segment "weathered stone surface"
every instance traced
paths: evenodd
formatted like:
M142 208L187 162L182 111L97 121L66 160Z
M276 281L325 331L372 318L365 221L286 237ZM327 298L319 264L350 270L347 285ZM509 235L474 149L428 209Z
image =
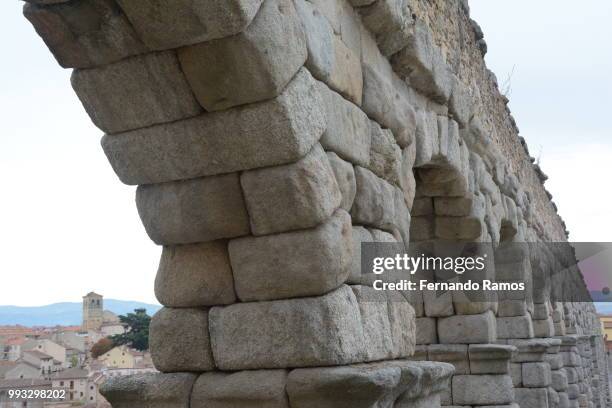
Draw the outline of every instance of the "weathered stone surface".
M295 7L305 33L308 56L306 62L306 66L313 76L331 86L327 80L334 67L335 62L334 43L334 31L329 21L312 2L305 0L294 0Z
M164 374L158 373L148 373L125 376L116 376L108 378L100 387L100 393L116 408L189 408L190 404L189 397L194 383L197 378L197 374L183 373Z
M242 408L289 408L289 402L285 390L288 374L286 370L256 370L254 371L244 371L233 373L206 373L199 376L193 388L191 396L191 407L196 408L204 407L209 408L230 408L238 406Z
M312 78L307 71L301 70L280 96L273 100L250 105L221 112L208 113L195 118L104 137L101 143L111 164L121 180L127 184L147 184L186 179L293 162L307 154L322 134L326 126L321 100Z
M518 388L515 390L516 400L521 408L539 408L548 406L548 392L546 388L537 388L533 389L525 388Z
M160 262L155 281L155 294L160 303L168 307L193 307L229 304L234 303L236 299L234 284L226 241L213 241L207 243L173 246L167 246L163 248Z
M456 405L499 405L510 404L514 402L514 390L511 378L507 375L455 375L452 380L453 402Z
M563 368L559 370L553 370L551 373L551 384L552 388L559 392L567 390L568 386L568 380L566 372Z
M363 331L366 344L371 345L366 349L367 357L367 361L375 361L393 358L393 342L392 342L388 307L386 294L375 290L371 287L367 286L351 286L352 289L358 303L363 327Z
M472 374L510 374L510 367L509 362L513 354L517 351L515 347L501 344L473 344L469 346L469 359L470 369Z
M397 388L401 387L402 371L399 367L378 363L378 364L341 367L295 369L289 375L287 390L292 408L307 408L311 407L326 408L345 407L366 408L392 402L394 394L398 393Z
M509 317L497 317L497 337L501 339L526 339L533 338L534 336L533 328L531 319L529 315L523 315L525 316Z
M410 42L411 32L411 27L413 22L411 10L404 1L392 0L379 0L358 9L364 24L376 37L376 41L382 52L385 56L390 56L396 53L406 46Z
M152 358L156 368L163 372L170 372L191 371L195 372L210 371L215 368L209 334L208 309L179 309L163 308L153 316L150 326L150 349Z
M457 217L468 216L471 214L472 206L472 199L468 197L435 197L434 200L435 214L442 216L448 216ZM420 173L421 177L423 176L423 173Z
M363 77L363 95L362 108L367 114L383 126L392 130L398 144L403 148L411 144L414 140L417 123L417 118L415 110L409 99L409 91L407 85L393 71L388 61L380 52L369 32L364 29L362 33L362 40L363 50L362 55Z
M406 299L401 295L393 296L385 292L377 291L369 286L351 286L359 305L365 340L368 345L366 352L368 361L376 361L394 358L405 358L413 354L415 343L415 322L414 311Z
M515 387L519 387L522 386L522 364L518 363L510 363L510 374L512 378L513 383Z
M423 241L428 240L434 238L434 219L430 217L413 217L411 222L410 229L410 235L414 241Z
M183 244L211 241L217 239L241 236L249 234L249 223L237 173L169 183L138 186L136 200L139 214L149 236L154 242L160 245Z
M415 311L407 298L403 294L396 292L387 293L388 315L390 325L391 337L393 344L393 356L396 358L405 358L414 355L416 342L416 324Z
M370 171L356 165L355 172L357 191L351 212L354 221L359 224L372 226L386 230L392 229L395 223L394 192L393 186Z
M406 204L411 211L416 195L416 179L414 174L413 167L415 161L416 149L416 143L414 142L402 150L402 159L399 182L400 187L404 195L404 199Z
M524 363L527 362L536 362L543 361L547 349L550 345L550 343L542 339L508 339L507 343L518 348L518 353L513 356L512 361Z
M453 369L451 364L395 360L379 363L354 365L345 367L295 369L290 373L287 389L292 407L303 408L311 407L328 408L345 407L360 408L387 407L393 405L399 407L421 408L439 406L439 393L446 388ZM432 402L437 401L437 405L420 404L425 401Z
M451 364L455 367L455 375L470 374L470 363L468 359L468 346L456 344L451 345L445 344L432 344L428 346L428 359L434 361L445 362Z
M534 333L535 337L546 338L551 337L555 335L555 330L554 323L552 318L541 320L533 320L533 325Z
M353 293L347 285L342 287L324 296L307 298L250 303L240 303L225 307L213 307L210 312L210 327L213 353L216 365L222 370L237 370L263 368L305 367L349 364L365 360L365 344L358 305Z
M117 133L196 116L203 111L195 98L181 70L175 53L170 51L136 56L107 66L90 69L80 69L73 72L71 80L74 89L93 122L106 133Z
M441 344L470 344L493 343L496 339L496 324L494 314L490 311L485 313L476 315L450 316L450 317L438 318L438 333Z
M400 148L395 142L392 132L390 130L382 129L375 121L370 121L371 135L371 142L370 159L368 167L375 174L387 181L395 185L399 185L402 169L402 153Z
M258 237L247 237L229 241L229 250L237 296L243 301L267 300L321 295L339 287L348 278L353 248L352 233L350 216L343 210L338 210L329 220L314 229L297 231L274 235Z
M452 77L440 50L434 44L430 29L421 21L417 21L414 26L413 32L408 45L392 57L392 64L397 73L408 78L411 85L426 95L438 102L443 103L449 99L452 88Z
M340 208L350 212L356 193L356 183L354 169L351 163L341 159L338 155L332 152L327 152L327 156L342 196Z
M468 125L473 113L473 107L471 97L470 98L468 87L461 82L461 80L453 75L452 78L453 84L449 102L449 110L453 116L454 119L459 123L462 128Z
M370 122L366 115L355 105L341 97L340 95L331 90L323 82L318 82L318 89L323 98L323 110L327 117L327 128L321 138L321 144L326 150L335 152L340 157L357 165L368 166L370 159L371 139Z
M335 62L326 82L335 90L348 100L358 105L362 105L363 85L363 78L362 69L359 57L349 48L345 44L341 39L335 36L333 41Z
M429 197L419 197L415 198L411 213L414 219L415 217L427 215L434 215L433 199Z
M509 317L522 316L527 313L527 305L525 300L501 300L500 298L498 305L498 317ZM501 281L500 277L497 278Z
M423 292L424 307L425 315L429 317L444 317L454 315L453 299L452 292L439 293L436 291L427 290Z
M436 318L425 317L421 317L416 319L416 344L421 345L425 345L438 343L438 338L437 325Z
M133 55L144 53L147 49L137 36L129 22L113 0L93 0L84 2L72 2L57 4L40 4L28 3L24 5L24 15L32 24L62 67L87 68L109 64Z
M543 320L547 319L551 316L551 312L550 307L548 302L544 303L536 303L534 304L534 308L532 314L532 318L535 320Z
M177 50L182 68L199 102L208 111L216 111L236 106L270 99L280 94L306 60L307 52L304 34L291 0L266 0L252 22L244 32L226 38L204 42ZM217 0L211 3L221 3ZM258 1L250 0L253 4Z
M522 382L524 387L531 388L543 388L548 387L551 383L551 371L550 366L546 363L542 363L537 362L533 363L522 363Z
M477 240L481 235L483 226L480 219L472 217L437 217L435 225L435 233L437 237L448 240Z
M241 178L241 183L250 219L251 228L254 235L265 235L294 230L309 228L317 226L330 216L341 205L342 195L326 154L318 143L307 156L292 164L253 170L242 173Z
M174 0L170 2L162 0L150 0L145 2L138 0L118 0L119 4L142 39L151 49L167 49L233 35L239 33L249 25L261 6L263 0Z

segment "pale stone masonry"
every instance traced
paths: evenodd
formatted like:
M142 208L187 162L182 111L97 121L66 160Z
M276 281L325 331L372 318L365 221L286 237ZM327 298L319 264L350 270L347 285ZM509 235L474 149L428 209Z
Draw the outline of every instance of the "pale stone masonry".
M482 31L469 15L468 0L27 0L23 11L63 68L73 68L72 85L90 118L103 131L102 148L120 181L137 187L136 206L149 238L163 248L154 291L164 308L153 317L150 334L151 352L160 374L111 379L101 390L115 408L233 408L240 407L293 408L432 408L441 407L554 408L611 406L602 336L592 303L573 302L566 294L585 285L572 260L575 254L530 244L567 241L567 230L543 184L547 177L533 162L495 78L482 60L487 48ZM378 292L369 287L373 276L361 273L362 242L394 242L405 248L435 240L492 243L486 275L504 282L526 282L535 295L481 294L475 302L458 293Z

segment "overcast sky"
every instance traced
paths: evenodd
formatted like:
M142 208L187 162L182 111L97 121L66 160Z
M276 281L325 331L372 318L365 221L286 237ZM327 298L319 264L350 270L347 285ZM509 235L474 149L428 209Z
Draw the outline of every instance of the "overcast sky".
M61 69L21 13L21 1L3 0L0 4L0 167L0 275L0 305L38 305L63 301L80 301L82 295L93 289L109 298L155 302L153 286L160 250L148 240L139 219L134 202L134 188L122 185L112 171L100 147L101 132L93 126L70 87L68 70ZM612 2L605 0L584 0L578 3L567 0L471 0L472 16L482 25L489 46L488 63L503 84L511 72L511 108L533 154L540 157L543 169L551 177L547 184L576 241L610 241L612 237L611 183L612 153L610 114L612 59L610 43L612 36Z

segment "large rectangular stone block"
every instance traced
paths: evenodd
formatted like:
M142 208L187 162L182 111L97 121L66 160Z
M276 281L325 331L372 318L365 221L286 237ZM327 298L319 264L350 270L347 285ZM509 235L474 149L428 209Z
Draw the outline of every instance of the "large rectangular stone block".
M285 390L287 383L288 371L280 370L264 370L244 371L233 373L207 373L200 375L194 385L191 395L191 408L198 408L289 408L289 402Z
M254 235L265 235L288 231L315 227L329 217L341 204L342 196L328 158L320 145L316 144L309 154L295 163L243 172L241 176L241 182L248 211L252 230Z
M323 224L313 229L297 231L261 237L246 237L230 241L229 249L236 291L239 298L244 302L322 295L342 285L348 277L353 247L351 222L350 217L344 210L339 210Z
M198 375L190 373L175 373L169 374L151 373L126 376L112 376L102 383L100 387L100 392L115 408L189 408L191 390Z
M321 138L321 143L325 150L332 151L342 158L351 162L356 165L367 166L370 161L371 137L370 122L365 113L361 111L358 107L327 87L324 83L318 81L317 86L322 97L323 104L322 107L327 117L327 128Z
M502 405L514 403L514 388L510 376L506 375L455 375L452 380L453 403L456 405Z
M414 141L417 123L416 112L410 100L410 91L406 83L395 74L387 58L382 55L377 45L369 32L363 28L362 33L363 98L362 108L369 116L385 127L391 129L399 145L403 148L409 145Z
M322 103L313 79L305 69L300 71L277 99L219 112L207 113L194 118L114 135L106 135L101 143L111 164L121 180L127 184L151 184L283 164L294 162L308 153L326 128L326 119L322 110Z
M406 46L410 41L413 22L411 9L406 2L399 0L379 0L372 2L368 2L358 9L364 24L376 37L377 44L384 55L390 56L396 53Z
M163 372L195 372L210 371L215 368L211 347L209 332L209 314L207 309L183 308L179 309L169 308L163 308L153 316L150 325L150 349L152 358L156 368Z
M274 368L340 365L360 362L366 360L365 343L358 304L352 291L347 285L342 287L324 296L296 299L249 303L241 303L225 307L213 307L210 312L210 327L213 353L217 366L222 370L237 370L261 368Z
M400 368L382 363L378 363L370 365L359 365L343 367L317 368L310 368L293 370L289 375L287 390L292 408L327 408L344 407L365 408L377 406L387 406L401 387L402 372Z
M417 21L413 28L412 35L406 47L392 57L391 61L396 72L408 78L411 85L424 94L441 103L445 103L449 98L451 93L453 82L449 69L440 50L434 43L430 29L424 21Z
M209 111L223 110L231 107L265 100L278 96L307 59L307 53L305 37L293 4L292 0L265 0L256 16L248 27L242 32L225 38L208 41L179 49L178 54L183 70L199 102ZM205 7L220 0L204 2ZM250 0L253 6L260 1ZM229 6L237 0L229 2Z
M196 307L229 304L234 303L236 299L234 288L234 283L226 241L213 241L205 243L188 245L166 246L163 249L155 282L155 294L160 303L168 307Z
M25 16L32 24L62 67L87 68L109 64L130 56L147 52L147 48L139 39L130 23L114 0L89 0L46 5L29 3L25 4L23 11Z
M249 221L241 190L237 173L229 174L176 182L139 186L137 190L136 201L139 214L149 236L154 242L160 245L185 244L210 241L223 238L230 238L249 234Z
M535 363L522 363L522 382L524 387L529 388L544 388L548 387L551 383L551 370L548 363L533 362Z
M263 0L174 0L170 2L162 0L118 0L121 7L140 36L151 49L167 49L229 36L239 33L249 25L261 6Z
M510 360L513 354L517 351L515 347L501 344L473 344L469 346L469 359L470 369L472 374L510 374Z
M548 407L548 392L546 388L536 388L532 389L526 388L517 388L515 391L516 397L516 401L521 408L537 408Z
M438 318L438 333L441 344L472 344L493 343L497 340L496 333L496 325L495 316L490 310L482 314L455 316Z
M511 317L497 317L497 337L501 339L528 339L534 337L534 333L531 318L528 314L523 316Z
M174 51L135 56L107 66L90 69L80 69L73 72L71 80L74 89L94 124L107 133L112 134L192 117L204 112L195 98L182 72Z
M361 51L360 46L360 33L350 7L343 7L344 3L328 5L337 11L339 29L337 35L322 9L329 7L322 2L314 2L303 0L299 0L295 3L306 34L308 51L308 58L305 65L315 77L357 105L361 105L363 84L362 71L360 60Z

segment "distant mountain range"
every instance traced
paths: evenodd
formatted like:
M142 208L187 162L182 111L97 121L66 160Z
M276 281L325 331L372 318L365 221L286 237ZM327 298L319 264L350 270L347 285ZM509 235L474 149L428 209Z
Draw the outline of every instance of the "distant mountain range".
M77 303L65 302L63 303L57 303L44 306L30 307L8 306L0 306L0 325L46 326L65 325L80 325L82 322L82 303ZM112 312L118 315L124 315L138 308L145 308L148 314L152 315L162 306L133 301L128 301L109 299L104 299L104 309Z

